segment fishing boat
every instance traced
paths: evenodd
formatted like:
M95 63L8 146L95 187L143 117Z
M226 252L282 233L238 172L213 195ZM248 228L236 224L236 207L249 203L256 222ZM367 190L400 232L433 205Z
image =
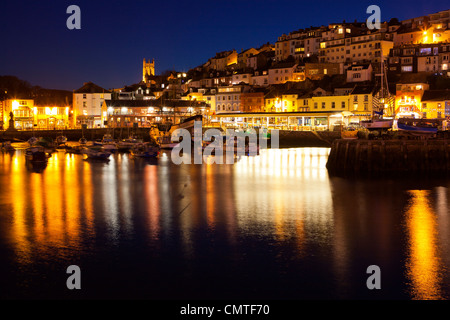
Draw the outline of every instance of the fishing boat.
M131 148L130 153L133 157L140 158L153 158L158 156L160 151L159 147L152 144L146 143L141 143L135 145Z
M111 155L111 153L103 148L104 147L95 146L93 147L85 147L82 152L84 154L87 156L87 159L96 160L109 160L109 158Z
M438 125L436 122L426 119L402 118L397 120L396 126L399 131L410 133L414 135L427 135L436 134L438 130Z
M34 162L47 162L49 157L48 153L45 152L45 148L42 146L35 145L35 146L28 147L25 151L25 157L27 161Z

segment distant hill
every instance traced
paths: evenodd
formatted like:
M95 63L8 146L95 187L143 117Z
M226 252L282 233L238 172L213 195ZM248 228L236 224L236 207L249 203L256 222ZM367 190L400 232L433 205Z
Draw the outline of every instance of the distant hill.
M39 86L32 86L29 82L20 79L15 76L5 75L0 77L0 99L12 99L16 98L29 99L34 99L34 104L38 106L41 105L72 105L72 91L43 88Z

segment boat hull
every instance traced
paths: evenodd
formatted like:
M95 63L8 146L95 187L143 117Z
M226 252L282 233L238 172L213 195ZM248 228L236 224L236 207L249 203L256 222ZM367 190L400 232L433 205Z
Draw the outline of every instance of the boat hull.
M403 131L412 133L421 134L433 134L437 133L438 129L434 127L422 127L409 125L401 123L398 123L397 126L399 131Z
M393 122L394 121L390 120L388 121L375 121L361 122L361 126L365 127L366 129L371 130L387 129L392 128Z

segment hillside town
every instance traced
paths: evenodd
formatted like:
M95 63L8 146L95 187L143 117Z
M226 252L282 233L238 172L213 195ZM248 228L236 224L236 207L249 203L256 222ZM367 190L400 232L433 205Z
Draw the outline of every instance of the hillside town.
M157 60L144 58L142 64L142 78L120 88L103 88L101 84L89 81L70 92L43 89L18 92L4 80L0 84L0 129L8 129L12 116L15 129L22 130L133 127L149 127L155 123L177 123L190 116L202 114L205 126L218 127L244 127L253 126L291 130L333 130L335 126L356 124L372 118L375 111L387 118L409 117L431 119L444 119L450 116L450 9L402 21L395 18L383 22L380 29L369 30L364 22L342 22L296 30L279 36L274 43L268 42L256 48L232 49L218 53L197 67L185 72L172 71L156 75Z

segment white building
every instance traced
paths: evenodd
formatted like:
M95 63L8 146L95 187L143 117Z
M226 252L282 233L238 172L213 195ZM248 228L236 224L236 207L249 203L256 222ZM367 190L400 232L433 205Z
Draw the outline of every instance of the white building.
M88 128L104 127L104 122L107 116L102 114L102 105L104 100L111 100L111 92L102 88L91 82L87 82L80 88L73 92L73 114L75 122L75 126L79 127L83 124L87 125Z
M368 64L355 64L350 66L347 70L347 82L356 82L371 81L372 79L372 66L369 62Z

